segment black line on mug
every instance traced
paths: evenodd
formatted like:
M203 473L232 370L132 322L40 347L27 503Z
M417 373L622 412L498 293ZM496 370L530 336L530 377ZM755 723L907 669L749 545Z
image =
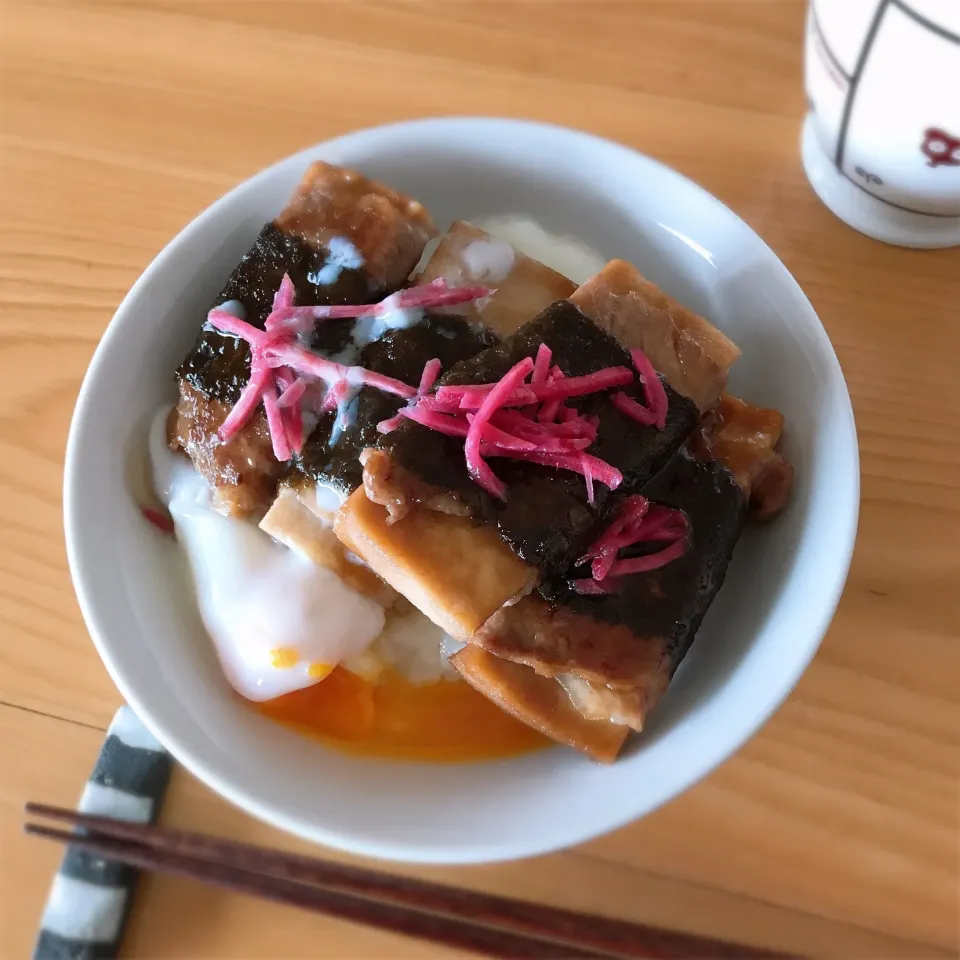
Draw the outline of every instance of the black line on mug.
M948 30L929 20L902 0L890 0L895 6L908 16L924 27L945 39L960 44L960 35L955 34Z
M911 214L934 218L957 219L960 217L960 213L956 214L952 214L936 213L914 209L897 203L881 196L868 189L862 184L856 181L841 169L840 172L849 182L872 198L881 202L889 206Z
M882 0L875 12L862 46L852 75L843 110L838 136L835 158L835 166L842 172L847 130L850 120L853 105L862 73L877 34L881 20L893 0Z
M827 41L826 37L822 29L817 16L815 3L811 2L810 7L811 22L819 42L831 64L836 70L846 81L850 82L850 76L840 63Z

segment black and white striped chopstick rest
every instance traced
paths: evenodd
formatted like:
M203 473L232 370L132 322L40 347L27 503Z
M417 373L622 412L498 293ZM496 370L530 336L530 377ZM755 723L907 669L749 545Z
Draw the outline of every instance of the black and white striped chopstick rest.
M69 846L49 894L32 960L106 960L117 955L138 875L135 869ZM85 787L78 806L80 812L109 816L142 823L155 822L170 776L173 760L128 706L117 711L110 725L93 773Z

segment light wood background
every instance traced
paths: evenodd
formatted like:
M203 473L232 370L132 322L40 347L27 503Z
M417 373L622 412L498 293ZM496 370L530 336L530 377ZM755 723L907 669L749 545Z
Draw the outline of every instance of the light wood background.
M960 737L960 443L955 413L960 351L960 251L910 252L877 244L847 229L814 199L799 165L803 4L794 0L623 2L330 2L139 0L1 0L0 109L0 537L0 957L26 956L60 850L20 836L21 804L28 798L73 805L120 699L87 638L68 578L61 529L61 461L74 396L93 349L123 294L168 239L223 191L289 152L359 126L424 115L485 114L533 117L582 128L636 146L695 179L733 208L774 248L812 299L837 349L854 399L862 454L863 501L858 546L846 592L821 652L789 701L755 739L710 778L643 822L568 853L502 867L419 871L469 885L825 956L921 958L958 955L958 752ZM125 952L131 957L436 957L437 949L173 880L149 879L141 889ZM178 770L163 819L288 848L299 844L248 819Z

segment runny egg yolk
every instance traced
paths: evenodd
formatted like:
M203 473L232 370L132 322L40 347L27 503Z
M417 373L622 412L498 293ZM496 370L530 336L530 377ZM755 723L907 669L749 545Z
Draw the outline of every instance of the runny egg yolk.
M524 753L547 746L550 741L505 712L461 680L444 680L416 686L394 672L385 672L374 682L337 667L323 682L253 706L260 712L273 719L331 743L346 751L399 759L463 762L504 757Z
M288 669L294 667L300 660L300 655L294 648L280 646L270 649L270 658L271 666L277 669Z

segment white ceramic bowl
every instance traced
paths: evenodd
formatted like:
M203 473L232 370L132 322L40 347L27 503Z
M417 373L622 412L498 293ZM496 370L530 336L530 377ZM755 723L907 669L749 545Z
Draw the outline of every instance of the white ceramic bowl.
M288 158L239 186L198 217L163 250L123 300L97 351L79 395L66 455L65 524L70 567L84 617L100 654L123 696L182 764L217 792L259 818L305 838L355 853L411 862L466 863L500 860L542 853L587 840L644 815L692 785L742 745L783 701L814 655L839 599L853 547L858 509L858 452L851 406L835 353L813 309L787 270L757 235L721 203L675 172L622 146L563 128L495 119L440 119L399 124L354 133ZM230 691L173 562L173 546L142 521L129 488L129 462L153 410L174 397L173 371L192 343L205 310L262 225L280 210L308 162L318 158L353 166L423 201L442 227L451 220L514 212L531 215L551 230L576 235L608 257L624 257L673 294L723 328L744 350L730 381L734 393L785 412L785 451L796 466L796 490L786 514L768 526L748 530L738 546L723 589L645 735L613 766L601 766L561 747L505 761L458 765L399 763L343 755L280 727L247 708Z

